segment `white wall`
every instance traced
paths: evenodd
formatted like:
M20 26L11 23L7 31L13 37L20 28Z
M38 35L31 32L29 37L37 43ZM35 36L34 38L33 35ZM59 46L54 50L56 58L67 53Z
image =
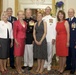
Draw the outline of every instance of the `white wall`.
M76 0L65 0L65 6L66 4L65 11L67 14L68 10L68 9L73 8L75 11L76 12ZM76 17L76 13L75 14Z
M6 11L7 8L10 7L13 9L13 16L15 14L15 10L14 12L15 8L15 0L3 0L3 11Z
M45 0L45 3L40 6L33 4L31 0L19 0L19 3L21 3L19 7L21 8L19 9L23 9L27 7L26 6L28 7L37 8L43 8L47 6L45 5L49 5L49 2L51 7L51 1L53 0ZM15 15L15 10L14 12L15 8L15 0L3 0L3 11L5 11L8 7L12 7L13 11L13 15ZM66 13L67 13L69 8L74 8L76 11L76 0L61 0L64 1L65 5L64 9ZM25 6L25 3L29 3L33 5L30 6L28 4ZM58 1L62 1L60 0L55 0ZM75 13L75 15L76 15L76 14ZM66 15L67 15L67 14L66 14Z
M73 8L75 11L76 12L76 0L55 0L58 1L63 1L65 5L64 8L65 14L66 12L66 17L68 17L68 13L67 15L68 9ZM76 13L75 14L76 17Z

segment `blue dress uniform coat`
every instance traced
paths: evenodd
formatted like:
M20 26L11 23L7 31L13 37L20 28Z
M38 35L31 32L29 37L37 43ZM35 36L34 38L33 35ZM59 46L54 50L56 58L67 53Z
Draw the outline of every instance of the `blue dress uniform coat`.
M70 27L69 25L70 29L70 43L69 52L69 56L67 57L66 66L67 64L67 69L71 69L71 70L75 71L76 67L76 47L75 49L76 43L76 18L74 17L71 19L67 18L67 22L68 20Z
M10 59L10 66L13 67L14 65L14 45L11 49L10 47L10 57L9 55ZM8 18L8 20L12 25L13 28L13 22L17 20L15 17L12 16ZM11 43L11 40L10 41Z

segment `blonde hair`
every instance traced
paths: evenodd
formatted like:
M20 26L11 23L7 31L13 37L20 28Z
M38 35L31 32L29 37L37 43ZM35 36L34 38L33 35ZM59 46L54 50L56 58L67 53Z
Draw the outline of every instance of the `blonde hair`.
M43 18L43 13L41 12L37 12L37 15L40 14L42 15Z
M7 15L7 12L5 11L4 10L1 14L1 20L3 20L3 15Z
M51 12L51 8L48 6L44 9L47 10L45 9L50 9Z
M24 15L24 11L23 10L19 10L17 13L17 17L21 11Z

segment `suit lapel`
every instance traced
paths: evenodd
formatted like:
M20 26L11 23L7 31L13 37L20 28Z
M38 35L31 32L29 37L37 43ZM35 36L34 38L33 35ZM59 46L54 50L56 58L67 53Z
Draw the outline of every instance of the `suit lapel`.
M75 17L72 19L72 23L74 21Z

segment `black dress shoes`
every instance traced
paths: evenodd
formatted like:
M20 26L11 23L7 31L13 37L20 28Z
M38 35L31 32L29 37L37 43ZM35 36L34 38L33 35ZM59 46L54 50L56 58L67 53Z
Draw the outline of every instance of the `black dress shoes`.
M28 67L29 66L22 66L22 69L24 69Z
M70 74L74 74L75 72L75 70L71 70L70 73Z
M32 67L28 67L28 70L32 70Z
M65 67L64 71L71 70L71 68L69 68Z
M13 69L15 69L15 66L9 66Z

